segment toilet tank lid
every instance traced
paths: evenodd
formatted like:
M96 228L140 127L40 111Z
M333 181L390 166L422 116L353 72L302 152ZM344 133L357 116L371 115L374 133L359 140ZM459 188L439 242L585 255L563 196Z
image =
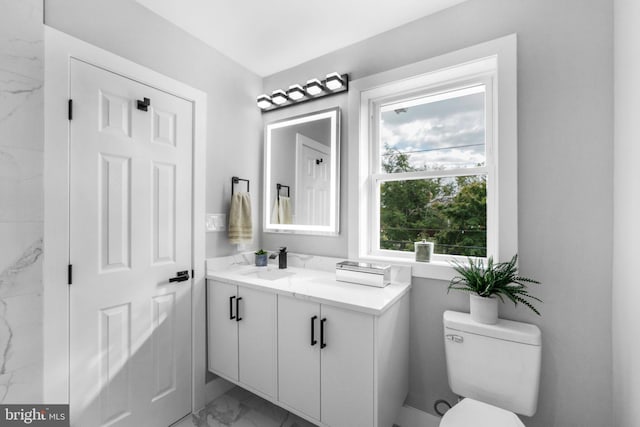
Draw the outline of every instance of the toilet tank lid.
M445 328L489 337L498 339L537 346L541 346L541 331L536 325L502 319L498 319L497 323L493 325L479 323L471 319L470 314L466 313L451 311L445 311L443 315L443 321Z

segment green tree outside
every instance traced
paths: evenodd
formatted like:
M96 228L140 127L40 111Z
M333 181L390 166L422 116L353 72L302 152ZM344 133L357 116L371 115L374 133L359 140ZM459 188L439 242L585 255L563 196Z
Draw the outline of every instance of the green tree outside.
M380 249L407 251L414 251L414 242L424 239L435 242L435 253L468 256L486 257L486 177L481 175L446 178L417 179L398 181L388 181L381 184L380 193ZM417 169L409 163L409 153L403 153L386 146L382 166L384 173L412 172L427 169Z

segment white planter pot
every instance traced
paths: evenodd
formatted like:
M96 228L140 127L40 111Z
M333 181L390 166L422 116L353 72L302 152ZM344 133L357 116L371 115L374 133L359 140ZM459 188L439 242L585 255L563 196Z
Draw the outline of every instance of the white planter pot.
M479 323L489 324L493 324L497 323L498 317L498 299L494 297L482 297L475 294L470 294L470 311L471 319Z

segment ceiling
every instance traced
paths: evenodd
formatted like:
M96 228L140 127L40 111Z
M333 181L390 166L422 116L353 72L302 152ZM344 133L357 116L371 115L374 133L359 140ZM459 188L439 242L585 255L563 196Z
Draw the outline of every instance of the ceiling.
M292 67L312 59L462 2L466 0L326 0L313 2L300 0L137 0L140 4L168 20L260 76L267 76Z

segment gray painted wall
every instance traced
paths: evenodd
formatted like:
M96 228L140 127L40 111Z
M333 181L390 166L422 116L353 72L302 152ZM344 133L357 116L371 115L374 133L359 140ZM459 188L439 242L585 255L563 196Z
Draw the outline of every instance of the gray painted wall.
M260 113L255 104L255 97L262 91L262 79L200 41L156 15L132 0L56 0L45 4L45 23L50 26L206 92L208 97L206 213L228 213L228 205L231 195L231 176L237 176L250 180L253 207L255 246L259 246L260 230L257 226L261 197L262 151L260 142L262 125ZM228 255L237 252L237 247L230 245L226 233L207 233L206 250L207 257Z
M614 427L636 427L640 418L640 336L640 312L636 304L640 299L640 288L636 266L640 253L637 237L640 233L638 222L640 215L640 169L637 162L640 157L640 130L637 125L640 112L640 57L638 53L638 41L640 37L640 3L636 0L615 0L615 81L615 96L614 203L614 217L613 309L613 371Z
M604 427L612 424L611 369L611 311L613 191L613 10L611 1L589 0L539 1L533 0L471 0L452 8L266 78L263 85L267 92L334 71L350 73L352 80L513 33L518 34L519 208L519 248L521 272L544 282L535 294L544 300L541 319L520 307L501 306L501 317L535 323L543 330L543 367L538 413L524 422L530 427ZM468 303L463 295L446 294L446 282L415 278L411 306L411 383L408 404L432 412L433 401L439 397L452 398L446 379L441 317L445 309L468 310ZM297 251L347 256L344 221L339 239L291 236L288 245ZM337 105L346 108L346 95L329 98L323 105L315 102L280 111L279 117ZM345 125L348 112L343 110L342 188L344 193L348 159L344 155L346 145L356 143L346 140ZM287 240L282 236L264 236L264 241L274 241L274 247ZM342 217L353 209L342 196ZM275 112L263 115L266 122L275 119Z

